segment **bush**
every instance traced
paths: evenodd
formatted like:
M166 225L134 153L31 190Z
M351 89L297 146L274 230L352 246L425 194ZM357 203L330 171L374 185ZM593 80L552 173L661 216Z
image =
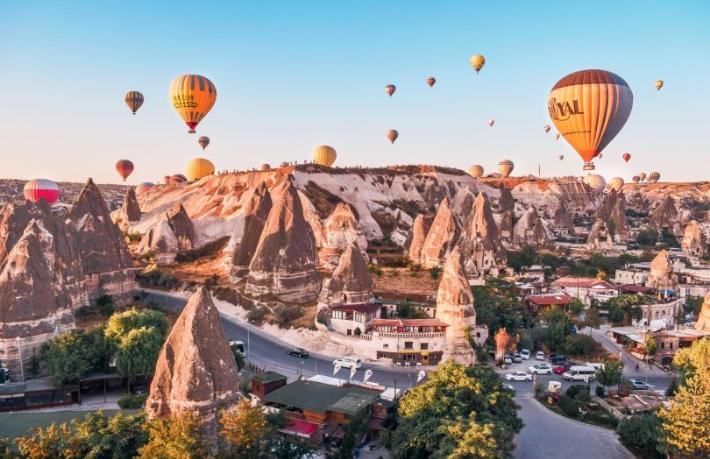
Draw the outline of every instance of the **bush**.
M608 412L603 410L601 411L591 411L585 415L585 420L586 420L605 426L613 428L616 428L618 424L618 419Z
M583 393L589 394L588 393L588 386L584 385L576 384L571 386L565 391L566 396L575 399L577 398L578 394Z
M648 413L632 416L623 420L619 423L617 431L620 441L627 447L642 453L641 456L650 458L662 457L657 450L658 446L658 439L661 433L659 420L654 413Z
M592 354L595 346L595 341L591 336L582 334L574 334L566 337L563 346L564 352L571 355L584 356Z
M168 273L166 273L158 269L151 269L140 273L135 277L140 286L144 288L158 288L167 290L171 290L177 287L180 281L174 276Z
M147 394L140 394L126 393L118 399L117 404L122 409L143 409L147 398Z
M440 275L441 271L441 268L439 267L434 267L430 269L430 275L432 279L438 279Z
M573 399L566 395L559 396L558 405L565 415L569 417L576 418L578 417L578 407L577 402Z
M257 324L261 324L269 311L268 308L261 306L257 306L249 311L247 315L247 319L250 323Z

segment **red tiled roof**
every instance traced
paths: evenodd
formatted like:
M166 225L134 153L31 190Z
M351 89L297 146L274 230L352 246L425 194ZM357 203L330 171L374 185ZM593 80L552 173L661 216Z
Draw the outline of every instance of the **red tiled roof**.
M300 436L309 437L319 429L317 424L302 420L294 420L288 420L287 422L280 430L287 433L295 434Z
M596 288L613 289L613 286L609 282L592 278L564 277L554 281L551 285L558 287L569 287L592 288Z
M372 303L362 303L358 304L339 305L331 307L331 310L336 311L350 311L362 313L369 313L371 314L376 312L382 307L378 304Z
M546 294L542 295L531 295L526 297L526 300L531 303L541 306L550 305L567 305L572 303L573 299L569 295L565 294Z
M428 318L424 319L377 319L373 320L372 325L373 327L379 326L402 327L408 326L413 327L419 327L423 326L428 327L447 327L448 325L439 319L435 318Z

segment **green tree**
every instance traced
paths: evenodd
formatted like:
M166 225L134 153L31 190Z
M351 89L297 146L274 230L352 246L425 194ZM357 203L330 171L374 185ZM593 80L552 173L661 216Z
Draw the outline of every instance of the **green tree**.
M169 325L164 313L152 309L140 310L134 308L129 310L111 315L104 332L106 337L117 343L131 330L144 327L151 328L156 328L163 339L167 336Z
M134 381L136 377L151 375L154 371L158 356L164 339L156 328L140 327L129 331L121 340L116 355L116 364L119 374L127 378L130 384Z
M488 278L485 285L472 287L475 302L477 323L488 327L491 338L501 328L505 328L513 333L521 328L530 327L533 323L532 317L527 308L521 303L514 285L502 279L496 278Z
M645 458L663 458L662 452L663 446L661 440L661 434L660 423L655 413L645 413L622 419L618 426L617 431L620 441L627 447L638 453Z
M260 405L252 405L248 399L242 398L234 410L226 410L221 413L219 435L226 445L226 457L233 458L257 458L262 451L266 450L269 439L273 435L273 431Z
M12 443L10 439L0 437L0 459L12 459L16 457L16 455L13 450Z
M591 336L591 331L593 328L598 330L602 322L598 307L589 307L585 312L585 318L583 324L584 326L589 327L589 333Z
M654 229L647 229L645 230L641 230L637 235L636 241L640 246L645 247L654 246L658 240L659 236L658 232Z
M701 309L702 305L704 301L704 298L700 296L688 296L683 307L683 312L686 314L692 314L697 317Z
M645 341L645 353L647 357L651 357L655 355L656 354L658 345L656 340L654 336L652 335L647 335Z
M391 454L394 459L407 458L427 458L468 457L471 451L475 451L475 457L493 458L506 457L512 452L514 435L522 429L523 423L517 415L517 407L510 392L503 389L498 375L491 369L484 366L469 368L447 361L434 370L423 383L411 389L400 401L396 419L390 423L396 426L391 433Z
M210 457L209 448L201 434L199 417L195 414L188 412L165 419L157 418L150 421L148 425L149 440L139 451L139 457L145 459L199 459Z
M623 365L621 361L615 360L607 360L601 368L597 369L595 376L597 382L606 388L610 386L617 385L621 382L623 369Z
M707 367L686 379L672 399L670 409L661 408L659 412L666 445L671 456L675 458L705 458L710 457L710 371Z
M52 339L49 343L45 356L51 380L56 384L75 383L85 376L91 367L83 337L83 332L75 330L60 335Z

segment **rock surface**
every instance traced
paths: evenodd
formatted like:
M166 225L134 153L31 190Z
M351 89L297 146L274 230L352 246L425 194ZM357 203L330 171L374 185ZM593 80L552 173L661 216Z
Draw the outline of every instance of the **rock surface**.
M669 194L652 210L649 217L650 221L650 225L660 233L666 228L674 234L680 236L680 223L678 219L679 215L674 199Z
M248 275L249 267L255 252L268 215L273 205L270 193L265 183L261 182L245 205L244 210L245 216L243 229L241 239L233 257L231 275L233 280L237 282L243 279Z
M483 193L479 193L467 221L464 226L459 244L465 272L468 277L477 277L488 273L504 265L506 258L499 232L487 196Z
M520 248L526 245L535 248L543 248L549 246L549 239L544 225L535 208L531 206L525 212L515 225L513 231L513 245Z
M587 248L592 249L610 249L613 245L613 239L612 234L605 220L598 218L593 224L587 239L586 244Z
M696 257L704 257L708 252L707 240L700 226L697 221L691 220L686 227L684 233L681 243L681 249L687 254Z
M564 202L561 202L554 215L552 225L559 231L567 233L567 235L574 236L575 234L575 230L573 218L569 212Z
M412 264L421 264L421 251L427 236L429 230L429 226L425 217L424 214L419 213L416 217L412 226L412 227L409 245L407 249L407 257Z
M668 252L664 249L659 252L655 258L651 261L650 268L650 272L646 284L647 287L658 289L673 289L676 285L675 275L673 274L672 265L670 261Z
M196 413L199 417L204 434L214 448L217 444L217 414L220 409L229 407L235 403L239 396L239 378L234 357L224 333L219 313L206 289L202 287L192 295L173 327L160 352L145 409L150 418L167 418L185 412Z
M436 317L447 324L445 344L442 360L451 359L460 364L469 366L475 364L475 354L467 338L468 332L476 326L476 316L472 292L465 275L460 250L456 246L448 256L443 270L442 277L437 293Z
M334 304L345 304L368 303L373 299L373 283L367 268L367 264L362 255L360 248L354 240L340 257L339 263L330 279L326 281L320 296L319 304L331 305Z
M197 243L197 239L192 220L190 218L182 204L174 204L168 211L166 215L168 224L176 238L179 251L184 251L196 248Z
M316 269L318 261L315 238L311 227L305 220L300 199L292 180L286 179L273 194L278 196L267 218L252 261L247 279L246 292L255 296L273 295L283 301L305 303L316 299L321 285L320 277Z
M710 332L710 292L705 297L695 325L696 329L701 331Z
M352 207L348 204L342 202L337 204L335 208L328 218L324 221L322 229L323 233L322 243L322 247L320 251L320 261L327 267L332 267L337 266L341 254L353 243L357 245L363 257L367 260L367 256L366 252L368 243L366 238L361 229Z
M454 247L460 235L460 229L456 218L450 208L448 199L444 198L440 203L435 217L429 230L421 250L421 264L427 268L440 266Z
M134 187L130 187L127 191L121 208L114 214L113 219L114 223L119 226L120 229L127 230L130 226L130 225L139 221L142 214L136 195Z

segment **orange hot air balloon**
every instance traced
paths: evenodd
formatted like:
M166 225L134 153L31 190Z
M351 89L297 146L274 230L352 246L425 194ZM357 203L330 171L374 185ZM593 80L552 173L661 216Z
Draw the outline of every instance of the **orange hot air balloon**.
M395 92L396 90L396 86L393 84L389 84L385 86L385 91L387 95L391 97Z
M123 179L124 183L128 176L133 172L134 168L133 163L129 160L122 159L117 162L115 166L116 170Z
M436 78L434 77L428 77L426 81L429 87L433 87L434 86L436 82Z
M549 114L557 129L584 160L584 170L594 170L593 161L621 130L628 119L633 105L633 95L629 86L619 75L603 70L582 70L565 76L554 85L548 97L548 108Z
M472 67L478 74L485 64L485 58L483 55L478 54L474 55L470 58L470 63Z
M397 130L394 130L392 129L387 132L387 138L390 142L392 145L396 141L399 135Z
M171 85L169 94L172 105L189 128L189 133L195 133L195 128L214 106L217 96L217 92L215 86L208 78L198 75L183 75L174 79Z
M133 115L135 115L137 111L142 105L144 101L144 97L141 92L135 91L128 91L124 99L125 102L131 110Z
M203 151L204 151L206 147L210 144L210 140L209 138L205 136L201 136L198 140L198 144L202 147Z
M623 157L624 161L627 162L631 159L631 155L628 153L624 153L622 157Z
M313 155L313 159L315 164L323 165L328 167L332 166L337 158L336 150L332 147L327 145L320 145L314 148Z

